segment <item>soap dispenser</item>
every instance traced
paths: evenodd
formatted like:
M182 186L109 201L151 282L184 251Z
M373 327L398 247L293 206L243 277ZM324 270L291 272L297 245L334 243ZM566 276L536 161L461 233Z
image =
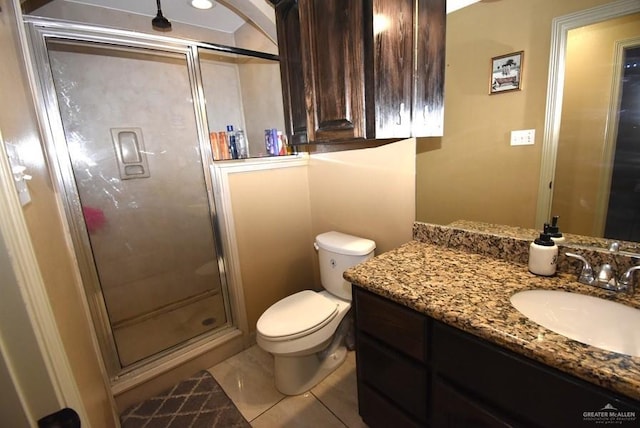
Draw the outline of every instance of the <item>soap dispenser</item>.
M559 216L553 216L551 225L545 223L544 228L544 233L549 234L552 240L557 244L563 244L566 240L562 233L561 233L559 229L558 222Z
M556 265L558 254L558 248L556 244L549 234L545 233L541 233L539 237L530 244L528 267L530 272L537 275L548 276L553 276L556 272Z

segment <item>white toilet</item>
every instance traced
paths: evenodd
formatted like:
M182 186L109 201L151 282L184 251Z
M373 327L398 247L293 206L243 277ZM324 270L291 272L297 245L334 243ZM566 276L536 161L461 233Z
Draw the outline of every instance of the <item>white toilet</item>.
M316 237L314 246L318 252L321 282L324 290L319 292L305 290L280 300L265 311L257 322L257 345L274 356L276 388L285 395L297 395L309 390L334 370L344 361L347 351L343 341L349 330L350 322L341 323L351 306L351 286L342 276L345 270L372 257L375 249L375 241L332 231L321 234Z

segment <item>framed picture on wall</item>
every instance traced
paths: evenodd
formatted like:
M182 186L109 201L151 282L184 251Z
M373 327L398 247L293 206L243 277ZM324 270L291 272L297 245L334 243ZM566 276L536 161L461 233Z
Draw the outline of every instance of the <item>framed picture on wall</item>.
M494 94L512 91L516 91L521 90L523 66L524 51L520 51L491 58L491 69L490 94Z

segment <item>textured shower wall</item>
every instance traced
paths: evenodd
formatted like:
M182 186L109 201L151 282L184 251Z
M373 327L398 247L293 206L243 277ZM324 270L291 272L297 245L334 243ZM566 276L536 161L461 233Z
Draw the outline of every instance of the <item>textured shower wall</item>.
M232 125L235 130L246 128L245 121L242 110L243 103L237 64L233 58L200 51L200 65L206 102L207 118L210 131L218 132L225 131L227 125Z
M104 224L98 226L90 235L102 285L112 323L154 310L170 303L220 286L210 226L210 219L196 134L194 114L185 61L166 57L149 61L131 54L96 55L85 52L56 52L51 54L69 147L83 206L92 208L104 214ZM151 178L120 180L110 128L141 127Z
M284 130L284 111L282 97L282 88L280 75L279 62L256 59L251 59L242 62L238 67L244 104L244 112L246 120L249 125L247 132L251 156L259 156L265 153L264 134L264 129L274 128ZM278 54L277 46L251 25L247 23L235 32L236 44L257 51Z

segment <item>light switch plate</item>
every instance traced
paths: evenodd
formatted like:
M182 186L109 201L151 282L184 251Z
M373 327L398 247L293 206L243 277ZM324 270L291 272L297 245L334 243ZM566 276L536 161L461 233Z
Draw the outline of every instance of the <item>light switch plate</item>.
M535 129L531 129L527 130L517 130L511 131L511 136L510 143L512 146L521 145L533 145L535 141Z

